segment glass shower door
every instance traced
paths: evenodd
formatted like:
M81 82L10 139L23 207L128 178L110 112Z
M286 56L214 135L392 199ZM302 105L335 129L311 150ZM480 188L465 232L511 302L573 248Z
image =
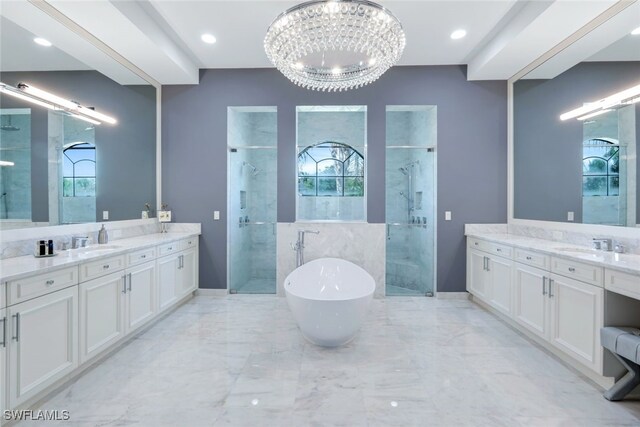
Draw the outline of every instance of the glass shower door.
M386 227L387 231L386 252L386 295L409 296L433 296L435 288L436 189L436 106L399 106L387 108L386 134Z
M276 132L277 120L275 107L229 107L228 136L228 288L230 293L257 294L276 294L276 223L277 201L277 137Z

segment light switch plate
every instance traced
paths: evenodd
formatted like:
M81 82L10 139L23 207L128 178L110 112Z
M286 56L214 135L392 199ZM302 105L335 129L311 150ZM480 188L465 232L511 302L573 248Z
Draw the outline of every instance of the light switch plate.
M570 221L574 221L574 212L572 211L568 211L567 216L567 220Z
M447 221L451 221L452 219L452 212L450 211L445 211L445 220Z
M214 211L214 220L220 220L220 211Z
M106 210L102 212L102 219L104 220L108 220L109 218L109 211Z

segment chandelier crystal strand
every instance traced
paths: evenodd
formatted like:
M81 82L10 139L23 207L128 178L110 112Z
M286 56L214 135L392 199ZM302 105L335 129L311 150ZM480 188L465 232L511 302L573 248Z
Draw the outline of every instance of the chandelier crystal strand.
M269 28L264 41L265 51L269 59L280 72L297 85L309 89L327 91L340 91L361 87L376 80L391 67L397 63L403 52L406 42L402 25L388 10L373 2L362 0L314 0L291 8L276 18Z

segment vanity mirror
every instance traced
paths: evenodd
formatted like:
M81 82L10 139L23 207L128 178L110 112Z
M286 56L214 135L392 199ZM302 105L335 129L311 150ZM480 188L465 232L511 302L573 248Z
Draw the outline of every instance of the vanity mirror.
M134 219L141 219L146 204L156 207L156 88L83 38L29 2L6 2L0 15L0 229Z
M640 4L635 3L618 13L518 80L513 85L513 217L517 219L568 222L635 227L640 223L640 186L637 182L640 158L637 154L640 134L640 34Z

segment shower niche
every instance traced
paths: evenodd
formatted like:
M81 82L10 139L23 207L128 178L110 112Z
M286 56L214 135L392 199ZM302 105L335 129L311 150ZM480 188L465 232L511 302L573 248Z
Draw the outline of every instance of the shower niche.
M277 107L228 107L228 142L227 157L228 161L227 240L228 250L227 279L229 293L262 294L276 294L276 254L277 172Z
M386 153L385 178L386 186L386 295L421 295L433 296L435 287L436 176L437 110L435 106L388 106L386 112Z

